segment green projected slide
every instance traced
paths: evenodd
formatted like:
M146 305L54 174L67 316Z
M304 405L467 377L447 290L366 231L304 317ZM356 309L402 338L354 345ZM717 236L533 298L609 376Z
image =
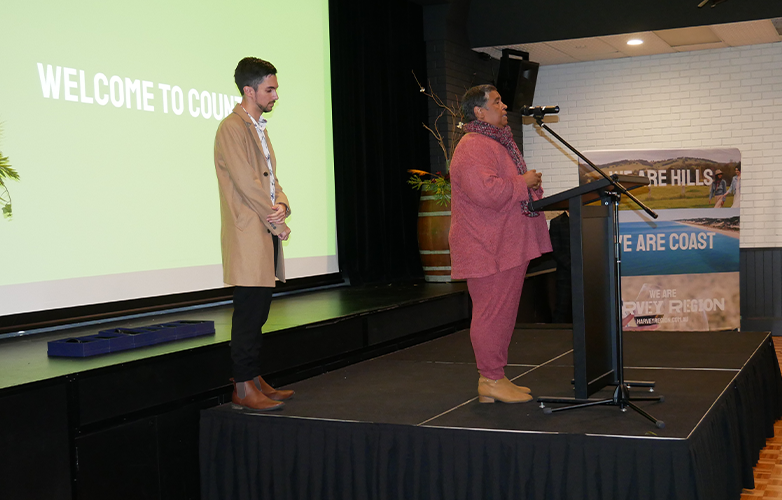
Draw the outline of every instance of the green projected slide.
M328 0L303 0L295 2L178 1L118 3L83 0L68 2L45 0L33 3L5 2L0 7L0 152L20 174L20 182L6 181L13 203L13 220L0 219L0 315L223 287L221 270L219 197L213 161L214 136L219 123L240 99L232 74L239 59L251 55L272 61L278 71L280 100L266 117L277 160L279 181L291 200L291 239L284 244L288 278L337 272L328 20Z

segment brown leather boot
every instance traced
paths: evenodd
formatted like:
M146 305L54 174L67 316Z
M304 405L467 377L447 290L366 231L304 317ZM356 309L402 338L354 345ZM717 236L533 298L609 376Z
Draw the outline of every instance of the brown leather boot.
M505 377L502 379L494 380L481 376L479 379L478 391L479 397L478 399L480 403L494 403L495 400L506 403L523 403L533 400L531 394L521 391L519 387L514 385Z
M258 389L267 397L276 401L281 401L289 399L296 393L292 390L277 390L272 387L260 376L256 376L253 380L257 389Z
M259 390L256 387L252 380L244 382L234 383L234 390L232 396L232 405L234 409L240 409L257 412L264 411L277 410L283 407L284 403L272 400L266 396Z

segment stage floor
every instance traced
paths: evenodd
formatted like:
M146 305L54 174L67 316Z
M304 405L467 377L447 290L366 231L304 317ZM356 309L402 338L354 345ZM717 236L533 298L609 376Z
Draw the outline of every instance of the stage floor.
M770 334L753 332L626 332L625 337L625 378L657 382L653 395L664 395L664 402L638 402L639 406L667 424L663 430L633 411L604 406L547 414L534 401L522 404L480 404L477 400L477 373L467 329L447 336L289 385L297 394L280 412L256 414L234 410L227 404L202 412L201 457L203 498L235 498L224 493L238 483L220 464L234 464L248 452L237 435L249 436L248 446L259 461L246 465L250 470L239 473L245 482L255 474L265 474L258 463L284 461L294 476L280 482L280 468L273 477L264 476L276 493L245 494L236 498L306 498L306 491L347 480L350 494L338 488L335 494L350 498L450 498L440 479L454 474L485 479L488 473L500 478L504 493L471 492L461 498L669 498L694 499L738 498L742 487L751 487L753 465L780 410L780 374ZM572 334L570 330L518 328L514 334L505 375L518 384L530 387L534 396L572 397ZM362 484L372 478L392 482L415 478L411 486L393 487L394 494L375 489L356 495L356 481ZM264 449L261 436L283 434L275 439L281 450ZM379 453L385 448L400 461L392 470ZM503 462L488 466L497 456L514 457L509 471ZM631 389L632 395L650 395L648 388ZM612 388L606 388L592 397L611 397ZM296 445L286 443L284 434L295 435ZM361 455L367 463L357 466L354 455ZM314 478L296 471L303 466ZM313 466L323 460L325 472ZM469 449L457 450L462 439ZM409 449L400 460L399 449ZM346 449L352 458L340 457ZM529 459L528 470L519 469ZM257 430L259 442L251 438Z
M656 381L654 394L645 388L631 389L636 396L663 395L665 402L637 402L639 406L667 424L663 430L632 411L622 412L616 407L597 407L546 415L535 401L523 404L480 404L477 400L477 372L467 329L442 338L286 386L297 394L277 416L378 423L534 432L571 432L598 435L651 436L686 439L748 360L767 338L767 333L709 332L629 332L625 334L626 379ZM519 385L531 387L533 396L573 397L572 331L517 329L510 348L506 376ZM608 387L591 397L600 399L610 397L614 388ZM230 405L223 405L221 410L229 410Z

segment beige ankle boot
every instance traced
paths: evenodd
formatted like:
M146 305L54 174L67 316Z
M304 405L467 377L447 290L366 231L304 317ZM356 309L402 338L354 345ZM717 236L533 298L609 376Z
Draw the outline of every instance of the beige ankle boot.
M506 403L523 403L533 400L531 394L521 391L521 388L513 384L506 378L494 380L481 376L479 379L478 391L480 403L494 403L495 400Z
M516 385L506 377L504 379L506 380L515 387L522 392L527 393L531 393L531 391L528 387Z

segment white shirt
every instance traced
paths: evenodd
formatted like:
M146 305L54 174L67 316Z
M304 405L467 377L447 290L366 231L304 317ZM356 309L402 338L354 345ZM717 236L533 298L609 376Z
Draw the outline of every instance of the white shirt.
M261 116L260 121L257 121L242 107L245 112L253 123L260 139L270 175L270 194L272 205L276 205L275 178L274 172L271 163L271 155L264 132L267 124L267 120Z

